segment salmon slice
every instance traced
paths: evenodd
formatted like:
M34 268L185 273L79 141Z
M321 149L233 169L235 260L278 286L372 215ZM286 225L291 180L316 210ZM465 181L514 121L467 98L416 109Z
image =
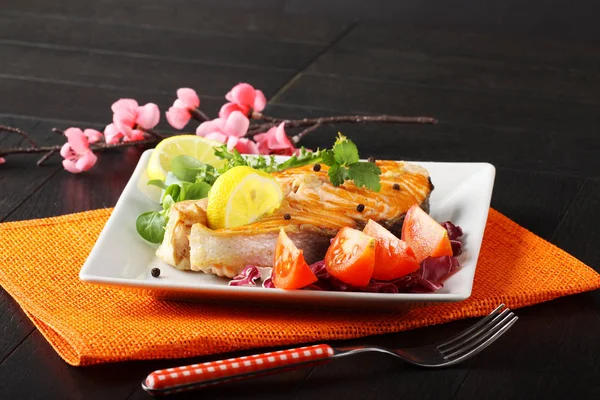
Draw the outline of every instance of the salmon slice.
M334 188L327 175L328 168L324 165L319 172L313 171L312 166L294 168L272 174L284 189L284 200L279 208L254 223L234 228L213 230L207 226L205 213L193 222L197 210L187 206L179 206L176 212L172 210L163 245L164 249L157 255L171 265L231 278L238 274L249 264L266 267L272 266L274 251L279 230L282 226L286 233L298 248L303 250L308 264L322 259L331 240L342 227L347 226L360 229L371 219L399 234L405 214L412 205L418 204L428 212L428 200L433 186L425 169L410 163L391 161L376 161L382 171L380 193L357 187L351 181ZM184 232L189 232L189 243L185 243ZM167 259L164 254L178 256ZM171 218L177 218L179 222L173 223ZM189 252L189 262L184 258ZM170 260L179 262L174 265Z

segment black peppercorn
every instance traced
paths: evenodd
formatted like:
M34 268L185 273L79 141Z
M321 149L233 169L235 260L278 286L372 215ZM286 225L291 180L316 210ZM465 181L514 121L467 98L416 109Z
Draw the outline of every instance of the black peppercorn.
M369 157L367 161L371 163L375 163L376 161L377 160L373 157Z
M156 278L159 277L161 272L159 268L152 268L151 273L152 276Z
M363 212L364 208L365 210L365 205L363 204L359 204L356 208L358 212Z
M313 169L313 171L318 172L321 170L321 165L317 163L318 164L314 164Z
M393 189L396 190L400 190L400 185L396 183L393 185Z
M285 220L289 220L291 219L291 215L286 213L285 215L284 213L284 218Z

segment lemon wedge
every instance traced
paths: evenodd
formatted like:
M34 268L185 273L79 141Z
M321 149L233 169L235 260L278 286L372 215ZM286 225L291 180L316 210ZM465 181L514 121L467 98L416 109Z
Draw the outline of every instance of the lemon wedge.
M215 156L213 147L222 145L221 143L203 138L195 135L178 135L162 140L156 147L153 152L148 163L147 172L149 179L157 179L164 180L168 171L170 171L170 167L171 159L180 155L185 155L193 157L202 162L211 165L216 168L220 168L224 165L225 161Z
M207 214L209 226L213 229L232 228L254 222L264 215L272 212L279 207L284 197L283 191L280 185L270 174L245 166L239 166L231 169L216 179L208 197Z

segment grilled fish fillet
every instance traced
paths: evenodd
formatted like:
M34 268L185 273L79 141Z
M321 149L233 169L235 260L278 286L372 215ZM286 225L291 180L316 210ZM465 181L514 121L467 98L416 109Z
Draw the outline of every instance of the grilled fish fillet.
M405 214L412 205L418 204L427 211L429 196L433 188L428 173L424 168L404 162L386 161L376 161L382 171L380 193L357 187L349 181L336 188L329 182L326 165L318 172L314 172L311 166L290 169L272 174L283 187L285 198L278 209L254 223L234 228L213 230L206 226L206 203L195 201L178 203L173 206L163 244L156 255L168 263L182 269L189 269L231 278L240 273L246 265L272 266L274 251L279 230L282 226L290 238L298 248L303 250L307 262L311 263L323 258L332 237L344 226L361 229L370 218L398 233ZM189 244L185 239L185 233L189 231ZM358 211L358 204L364 205L363 211ZM399 185L399 190L394 189L395 184ZM189 261L186 257L189 251Z
M165 262L181 270L190 270L190 256L189 235L193 224L197 223L205 225L208 225L206 211L207 203L207 199L197 200L184 201L173 204L171 207L163 241L157 250L156 255Z

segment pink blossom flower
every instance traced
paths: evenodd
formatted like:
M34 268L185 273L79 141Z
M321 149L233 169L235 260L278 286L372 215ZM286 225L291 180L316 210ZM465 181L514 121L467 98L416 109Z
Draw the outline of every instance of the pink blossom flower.
M92 129L86 129L82 132L87 138L90 144L95 143L101 140L103 135L102 133L96 130ZM78 129L76 128L69 128L72 129Z
M166 118L170 125L177 129L181 129L186 125L192 117L191 112L200 106L200 100L197 94L193 89L187 88L179 88L177 92L178 99L176 99L173 105L166 113Z
M158 123L160 118L160 113L157 105L153 103L149 103L143 106L139 106L136 100L130 99L120 99L111 106L113 113L113 123L111 128L107 127L104 132L107 139L107 143L116 143L122 136L127 141L137 141L144 139L143 131L154 128Z
M255 135L254 140L258 143L259 149L261 154L269 154L286 155L290 156L298 153L299 149L295 148L293 144L289 139L285 131L285 122L282 122L279 126L271 128L266 132Z
M205 138L227 144L227 146L230 150L236 148L240 153L247 154L258 154L258 148L257 144L250 140L243 137L247 132L250 124L249 120L241 111L234 111L226 118L217 118L213 120L204 122L196 129L196 134Z
M96 155L93 153L89 147L89 141L85 134L79 128L68 128L65 132L68 142L63 145L60 151L61 156L65 158L63 161L63 165L66 170L73 173L80 173L88 170L96 163L97 159Z
M229 102L222 106L219 113L219 118L226 118L234 111L241 111L245 116L250 116L251 112L254 111L260 112L266 107L266 99L262 91L254 89L255 88L247 83L240 83L232 88L232 90L226 94L226 98Z
M124 135L120 132L119 131L113 123L111 123L105 127L104 134L106 143L110 144L114 144L119 142L119 141Z
M2 164L6 162L5 158L1 157L0 158L0 164Z

